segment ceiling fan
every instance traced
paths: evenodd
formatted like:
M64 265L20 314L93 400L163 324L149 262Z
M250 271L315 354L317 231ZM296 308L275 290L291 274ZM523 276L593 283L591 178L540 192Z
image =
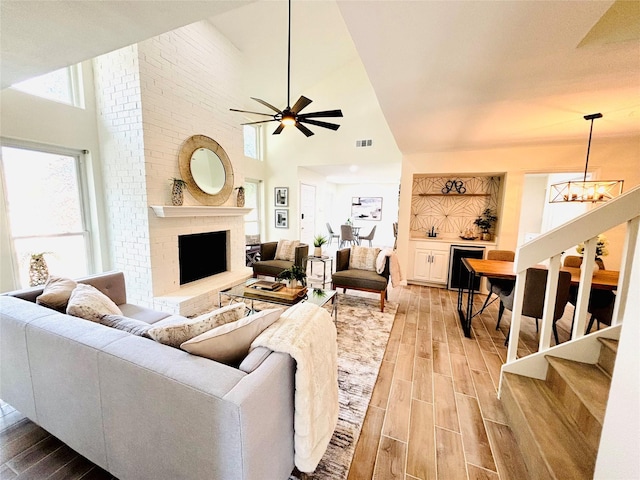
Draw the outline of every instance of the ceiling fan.
M251 125L271 122L275 121L280 123L273 133L275 135L281 133L285 126L294 126L308 137L315 134L303 124L304 123L334 130L336 130L341 126L337 124L316 120L314 118L339 117L343 117L342 111L338 109L301 114L300 112L313 101L302 95L291 108L290 103L291 40L291 0L289 0L288 28L287 79L287 106L283 111L261 99L253 97L250 98L276 112L275 114L249 111L234 109L229 110L242 113L247 113L272 117L268 120L259 121L244 123L241 125Z

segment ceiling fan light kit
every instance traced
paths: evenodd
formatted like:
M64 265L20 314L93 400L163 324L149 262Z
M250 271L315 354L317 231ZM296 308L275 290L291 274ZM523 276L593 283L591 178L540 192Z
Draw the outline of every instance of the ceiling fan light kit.
M308 137L314 135L312 131L304 125L304 123L330 129L335 131L341 126L337 124L314 119L319 118L343 117L342 111L338 109L301 114L299 113L313 101L301 95L292 108L290 105L291 51L291 0L289 0L288 27L287 77L287 106L283 111L261 99L253 97L250 97L257 102L276 112L275 114L240 110L231 108L230 110L235 112L246 113L271 117L271 119L245 123L241 125L250 125L266 123L275 121L280 123L273 133L275 135L280 134L286 126L294 126Z
M583 119L591 121L583 181L567 181L551 185L549 203L582 202L603 202L616 197L622 193L623 184L623 180L608 180L588 181L586 180L594 120L604 116L600 113L593 113L595 114L585 115Z

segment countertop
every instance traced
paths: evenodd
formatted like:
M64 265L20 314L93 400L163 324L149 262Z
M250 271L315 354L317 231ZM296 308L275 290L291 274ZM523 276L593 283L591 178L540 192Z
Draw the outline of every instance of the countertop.
M489 241L483 241L480 237L474 240L466 240L459 237L453 236L448 236L428 237L426 233L418 232L410 232L410 241L424 241L445 243L449 244L472 245L491 245L495 246L497 242L495 238Z

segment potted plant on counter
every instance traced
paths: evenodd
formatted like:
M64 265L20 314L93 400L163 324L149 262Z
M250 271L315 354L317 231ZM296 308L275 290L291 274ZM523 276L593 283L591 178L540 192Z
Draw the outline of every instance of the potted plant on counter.
M474 222L475 225L479 227L482 233L482 240L486 241L491 240L491 235L490 231L493 226L497 220L497 216L494 214L490 208L486 208L482 213Z
M317 234L314 238L314 256L317 257L321 257L322 255L322 246L328 243L328 239L324 236L320 234Z

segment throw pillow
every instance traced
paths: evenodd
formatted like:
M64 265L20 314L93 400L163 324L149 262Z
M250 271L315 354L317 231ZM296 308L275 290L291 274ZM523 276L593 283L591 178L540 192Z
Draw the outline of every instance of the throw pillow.
M103 325L130 333L134 335L150 338L147 331L153 326L143 321L120 315L107 314L102 316L98 322Z
M280 239L276 249L275 260L284 260L288 261L295 262L295 253L296 247L301 243L297 240L284 240Z
M94 287L90 285L81 283L77 285L71 294L66 310L67 314L83 318L91 321L98 322L103 315L108 314L122 315L121 311L115 303L110 298Z
M278 319L283 312L281 308L260 311L235 322L215 328L184 343L180 347L187 352L230 365L238 365L248 353L251 344L255 338Z
M36 298L36 303L62 312L65 312L70 297L77 284L74 280L66 278L54 276L49 276L43 290L42 294Z
M380 252L380 248L356 246L352 246L351 249L349 263L349 269L358 269L363 270L376 271L376 262L378 255Z
M184 322L171 324L163 326L152 325L148 332L149 336L156 341L177 348L183 343L214 328L240 319L243 315L246 307L243 303L235 303L192 319L188 319Z

